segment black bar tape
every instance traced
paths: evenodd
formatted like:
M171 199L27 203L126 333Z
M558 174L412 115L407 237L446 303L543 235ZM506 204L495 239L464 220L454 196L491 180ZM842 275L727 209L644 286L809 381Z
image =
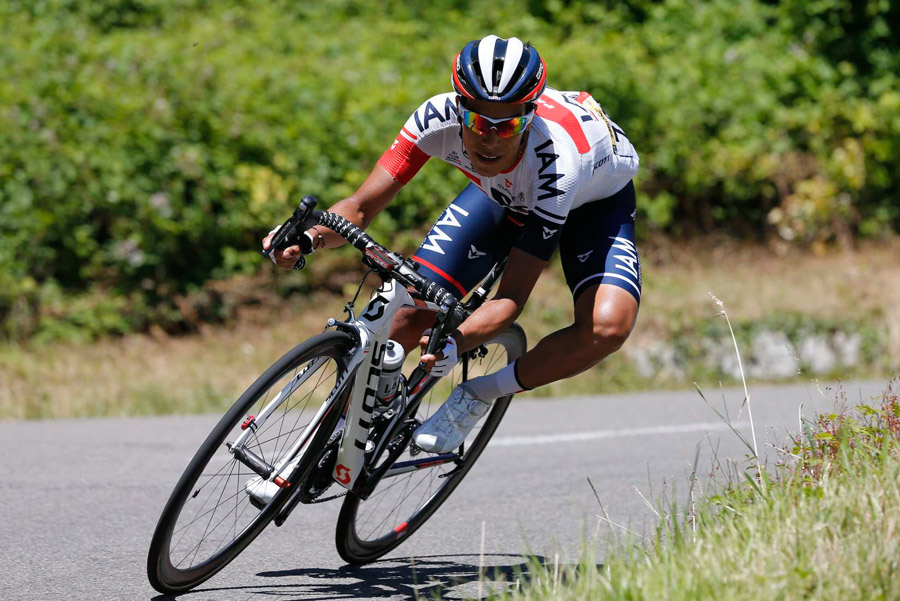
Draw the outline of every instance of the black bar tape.
M421 291L426 300L433 302L438 305L442 305L446 299L447 300L452 299L452 303L455 308L456 300L451 293L441 286L433 281L428 280L425 289Z
M374 240L360 228L340 215L328 212L323 212L319 219L319 224L329 228L336 232L344 238L360 251L364 251L369 245L375 244Z
M332 213L323 211L318 216L318 223L333 230L344 238L363 253L366 248L373 245L382 248L363 230L342 216ZM451 309L456 309L457 299L443 287L419 274L415 274L418 277L406 276L425 299L438 305L442 305L446 301L451 304Z

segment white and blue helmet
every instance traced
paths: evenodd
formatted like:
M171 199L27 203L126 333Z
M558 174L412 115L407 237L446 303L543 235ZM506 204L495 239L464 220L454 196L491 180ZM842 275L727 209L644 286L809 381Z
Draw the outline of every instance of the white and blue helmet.
M533 103L543 92L546 86L546 65L534 47L515 37L505 39L490 35L482 39L469 42L457 56L452 67L451 79L455 91L464 98L501 103Z

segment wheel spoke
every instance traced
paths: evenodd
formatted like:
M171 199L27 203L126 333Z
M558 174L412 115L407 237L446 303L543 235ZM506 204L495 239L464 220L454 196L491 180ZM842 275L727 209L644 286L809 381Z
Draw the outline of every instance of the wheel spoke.
M192 469L196 475L175 492L183 499L166 526L161 519L153 544L163 535L158 573L151 571L151 581L166 586L183 586L185 579L196 579L198 566L210 574L232 559L242 547L260 531L262 510L254 505L246 489L246 482L259 476L233 456L225 443L237 439L247 415L258 415L280 391L289 391L268 416L264 424L247 439L246 446L269 465L277 465L305 432L316 425L310 420L318 408L318 402L331 394L344 368L348 337L328 332L310 342L305 351L300 346L294 351L297 363L279 374L261 379L250 389L256 397L242 402L242 409L232 411L236 421L218 425L214 434L197 454L205 453L204 466ZM306 375L301 372L310 365L315 369ZM309 439L319 445L319 438ZM273 512L267 512L267 521Z

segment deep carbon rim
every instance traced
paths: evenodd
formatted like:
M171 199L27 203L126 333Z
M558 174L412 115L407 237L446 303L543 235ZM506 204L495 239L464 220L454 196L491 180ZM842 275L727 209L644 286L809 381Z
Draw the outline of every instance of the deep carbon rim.
M287 491L280 493L262 511L252 504L243 486L257 475L233 457L225 443L235 440L248 416L255 415L282 390L287 382L303 372L303 384L281 399L277 410L250 438L247 447L270 463L275 463L285 455L332 389L343 366L346 336L327 333L296 347L258 379L222 419L201 447L177 485L160 519L148 559L148 572L152 585L163 593L184 590L197 585L226 565L267 525L287 495ZM327 357L321 364L312 361L319 355Z

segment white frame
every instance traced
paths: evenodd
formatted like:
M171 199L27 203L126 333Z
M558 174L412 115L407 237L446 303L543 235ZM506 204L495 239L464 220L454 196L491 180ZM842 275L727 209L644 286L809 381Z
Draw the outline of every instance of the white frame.
M398 310L402 307L414 307L435 311L440 309L435 303L414 299L407 289L392 278L386 278L380 287L374 291L363 313L348 324L357 332L359 342L348 359L347 365L328 397L297 441L275 466L269 480L274 481L289 474L302 456L301 450L308 443L325 414L344 388L346 379L353 374L353 393L347 408L343 434L332 476L337 483L348 490L352 489L363 471L366 443L376 400L376 392L391 325ZM284 386L234 442L232 448L245 444L256 429L262 426L270 415L321 366L326 362L327 358L318 358L311 361Z

